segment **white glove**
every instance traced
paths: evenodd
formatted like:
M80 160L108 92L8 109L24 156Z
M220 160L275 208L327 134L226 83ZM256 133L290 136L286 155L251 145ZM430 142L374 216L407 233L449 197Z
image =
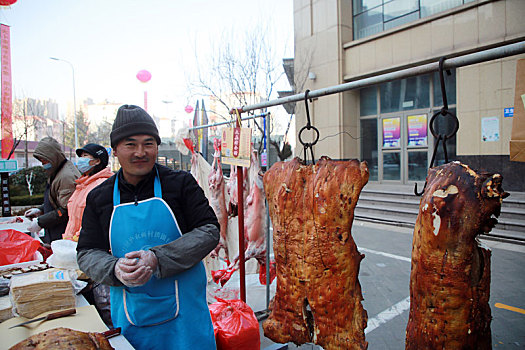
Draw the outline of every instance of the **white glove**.
M24 216L30 219L32 219L41 215L42 215L42 211L40 209L36 208L30 208L32 209L28 209L24 214Z
M148 282L152 275L153 271L148 267L141 265L139 265L137 259L133 259L119 258L115 265L114 272L117 279L121 281L125 286L131 287L135 287L143 285Z
M38 223L38 220L34 219L36 220L32 220L28 227L28 231L32 233L36 233L40 232L41 228Z
M158 266L158 260L155 254L150 250L144 251L146 250L142 250L138 251L135 251L125 254L126 259L133 259L137 260L137 262L138 266L142 266L149 267L152 271L154 274L157 270Z

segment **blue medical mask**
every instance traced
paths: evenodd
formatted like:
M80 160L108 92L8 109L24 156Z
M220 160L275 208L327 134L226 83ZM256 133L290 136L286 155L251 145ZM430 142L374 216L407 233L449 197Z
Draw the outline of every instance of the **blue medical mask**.
M88 163L92 160L90 158L82 157L80 158L78 158L77 165L78 170L82 173L82 174L87 172L90 170L95 166Z
M42 167L46 170L50 170L52 168L52 164L50 163L45 163L47 164L42 164Z

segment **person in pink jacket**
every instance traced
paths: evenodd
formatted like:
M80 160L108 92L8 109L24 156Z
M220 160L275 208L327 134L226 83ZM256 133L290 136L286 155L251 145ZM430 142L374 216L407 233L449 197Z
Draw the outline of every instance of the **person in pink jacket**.
M77 155L79 156L77 166L82 175L79 179L75 180L77 184L74 192L71 196L68 202L67 207L69 215L69 220L67 226L63 235L63 239L78 241L79 234L81 229L83 213L86 205L86 199L89 192L114 174L108 167L108 154L105 148L100 145L90 143L76 150Z

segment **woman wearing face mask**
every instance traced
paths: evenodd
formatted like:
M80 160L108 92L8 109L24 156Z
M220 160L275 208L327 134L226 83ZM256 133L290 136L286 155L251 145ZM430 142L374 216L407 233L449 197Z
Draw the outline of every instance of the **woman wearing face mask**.
M69 215L69 220L67 226L63 235L63 239L69 239L77 242L82 223L82 218L88 193L97 186L113 175L113 172L107 167L108 163L108 154L106 150L103 146L96 144L88 144L82 148L77 149L76 152L79 157L77 163L77 167L82 175L76 182L77 183L75 191L68 201L67 207Z
M43 242L48 244L61 238L68 221L67 203L75 189L76 184L75 180L79 178L80 174L72 162L67 159L59 143L54 139L50 137L44 137L38 144L34 152L34 157L41 162L44 169L48 177L47 185L44 195L44 202L40 207L27 210L24 215L33 221L28 225L28 231L35 234L39 233L43 227L45 234L41 237Z

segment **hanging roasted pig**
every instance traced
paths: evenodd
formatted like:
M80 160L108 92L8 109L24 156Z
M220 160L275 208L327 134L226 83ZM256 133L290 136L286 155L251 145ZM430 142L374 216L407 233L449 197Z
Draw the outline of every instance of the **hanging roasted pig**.
M271 305L271 314L263 325L265 336L278 343L293 342L297 344L314 343L326 349L367 349L364 332L367 324L367 314L361 303L363 299L358 278L360 262L365 256L359 253L351 234L354 211L361 190L367 182L369 175L367 164L356 160L344 161L335 161L323 156L315 165L305 165L297 158L289 162L277 162L266 173L263 180L273 228L275 258L277 265L277 290Z
M218 246L214 249L213 254L219 256L220 249L224 249L226 259L229 259L227 242L228 222L228 215L226 206L225 191L225 182L220 161L220 152L216 149L212 166L211 171L208 177L208 181L210 193L209 202L216 215L220 225L220 240Z
M255 258L259 265L259 279L262 284L266 284L266 233L268 225L267 220L266 206L263 185L263 178L257 151L253 151L251 155L251 163L249 172L245 172L249 175L249 181L244 182L249 184L249 192L244 202L244 257L245 261ZM226 269L215 271L213 273L215 282L224 285L239 266L239 255L237 254L233 259L231 265ZM273 281L275 274L274 262L270 262L270 281Z
M502 201L508 194L501 189L502 177L498 174L492 175L475 172L466 165L457 162L453 162L430 169L424 194L420 203L419 212L414 231L410 285L410 311L406 334L406 349L491 349L491 313L489 305L490 287L490 250L481 246L476 237L483 232L488 233L498 221L493 216L499 216Z

